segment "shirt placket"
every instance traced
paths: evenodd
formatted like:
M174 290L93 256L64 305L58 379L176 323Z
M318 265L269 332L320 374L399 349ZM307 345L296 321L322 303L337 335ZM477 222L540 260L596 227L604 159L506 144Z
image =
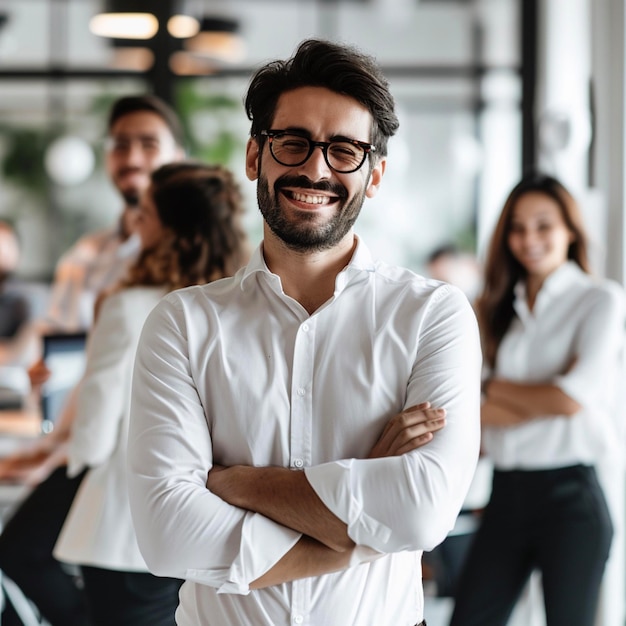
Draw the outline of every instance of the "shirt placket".
M293 369L291 395L290 467L295 470L301 470L311 465L312 455L312 415L313 409L312 400L313 382L314 346L316 322L315 318L308 318L299 327L294 346ZM292 582L291 623L295 625L308 624L310 613L310 582L307 578Z
M511 380L527 380L531 374L530 367L531 349L532 339L537 327L534 315L528 308L525 301L517 303L516 310L519 320L519 326L516 331L514 339L506 356L514 372L519 373ZM502 457L510 460L517 464L521 461L519 455L518 440L516 436L511 437L508 429L503 429L501 441L502 449Z

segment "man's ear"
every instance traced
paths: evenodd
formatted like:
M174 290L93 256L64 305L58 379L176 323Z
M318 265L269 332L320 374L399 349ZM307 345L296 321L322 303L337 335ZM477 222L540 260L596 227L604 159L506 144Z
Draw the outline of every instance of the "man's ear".
M246 150L246 175L252 182L258 178L259 152L259 142L254 138L250 138L247 143Z
M374 197L377 193L383 177L386 167L386 157L381 157L371 171L368 184L365 193L366 197L370 198Z

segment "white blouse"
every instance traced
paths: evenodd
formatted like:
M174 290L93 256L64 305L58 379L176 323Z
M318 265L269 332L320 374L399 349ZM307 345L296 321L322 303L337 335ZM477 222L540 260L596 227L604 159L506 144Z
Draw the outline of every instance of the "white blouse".
M122 571L149 571L138 547L129 509L126 470L126 455L132 369L139 336L146 317L165 292L161 287L139 287L126 289L107 298L104 302L88 341L86 372L80 384L77 401L77 413L72 429L69 447L68 476L75 476L85 468L90 468L77 493L54 550L54 556L62 561Z
M517 285L515 307L516 315L499 348L494 377L522 383L552 383L582 406L581 410L573 416L547 416L510 427L484 427L482 445L497 469L548 469L581 463L593 464L604 455L617 454L623 445L622 428L623 410L618 411L616 405L618 385L624 385L623 355L626 317L624 291L616 282L595 279L581 270L574 262L567 261L546 279L537 296L532 313L528 308L523 284Z
M361 241L350 263L336 278L334 295L312 315L282 291L280 278L267 270L260 248L236 277L168 294L148 318L140 342L133 379L132 415L129 434L129 484L133 516L143 554L154 573L186 579L176 617L178 625L217 624L285 625L290 624L389 624L411 626L423 618L420 551L436 546L452 527L472 478L478 454L479 422L480 353L476 320L465 296L456 288L374 261ZM271 568L298 540L301 535L263 516L231 506L206 489L206 479L214 461L226 465L277 466L304 470L310 484L327 506L348 525L349 535L371 555L371 549L387 555L370 563L358 564L343 572L299 580L249 592L249 583ZM447 409L447 424L428 445L400 457L365 459L389 419L404 408L426 400Z

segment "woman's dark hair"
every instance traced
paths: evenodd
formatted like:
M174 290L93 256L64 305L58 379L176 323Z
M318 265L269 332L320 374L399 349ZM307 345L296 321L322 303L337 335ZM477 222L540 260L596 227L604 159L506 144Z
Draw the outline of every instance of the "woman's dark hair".
M476 303L476 308L482 335L485 359L490 366L494 366L500 343L508 329L514 316L514 288L518 281L525 279L526 273L523 267L515 258L509 248L508 241L514 210L519 199L527 193L541 193L554 200L559 207L566 226L574 235L567 252L567 258L578 264L584 272L589 273L587 237L579 208L574 198L558 180L550 176L537 172L530 172L513 189L506 200L492 237L486 258L483 290Z
M197 284L202 284L231 275L248 260L248 242L241 220L244 211L241 192L231 172L220 165L209 165L186 161L164 165L152 173L150 193L165 233L161 241L152 249L144 250L130 271L129 278L123 286L140 285L162 285L170 290Z
M373 117L371 142L376 148L376 156L387 155L387 141L396 131L399 125L394 109L394 100L389 90L388 83L374 59L351 47L311 38L301 43L293 57L284 61L274 61L260 68L252 78L245 100L246 113L252 122L251 135L261 141L260 131L271 129L278 100L283 93L305 86L323 87L340 94L351 97L367 108Z

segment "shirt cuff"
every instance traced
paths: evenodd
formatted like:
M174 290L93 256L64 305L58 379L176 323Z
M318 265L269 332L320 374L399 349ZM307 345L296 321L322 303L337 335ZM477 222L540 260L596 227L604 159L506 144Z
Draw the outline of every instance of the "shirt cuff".
M300 539L301 534L285 527L257 513L247 513L244 519L241 531L240 548L239 553L226 574L221 570L217 572L213 570L187 570L187 578L199 583L217 587L218 593L225 593L247 595L250 590L249 585L273 567Z
M347 525L349 537L358 545L366 546L381 552L385 552L385 546L391 538L391 529L368 514L363 509L363 504L352 485L353 479L356 485L356 471L354 458L305 468L305 474L311 486L327 508Z

